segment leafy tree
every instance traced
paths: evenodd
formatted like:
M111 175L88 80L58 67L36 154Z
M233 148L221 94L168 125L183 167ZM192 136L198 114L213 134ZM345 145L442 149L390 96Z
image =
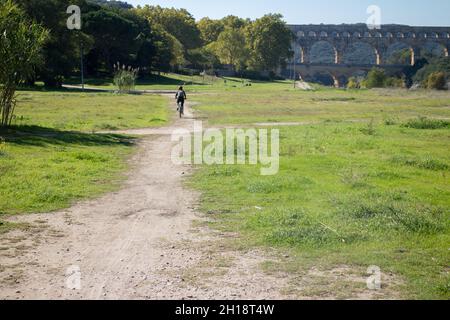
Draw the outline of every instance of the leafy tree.
M276 14L269 14L255 21L246 27L248 46L251 51L250 65L251 69L263 71L275 71L279 66L284 65L287 60L293 56L293 52L291 50L291 44L294 38L294 36L291 31L287 28L286 24L282 19L282 15Z
M228 27L219 35L218 40L210 45L210 47L215 53L220 60L221 63L226 64L232 65L237 70L242 70L248 60L249 52L246 46L246 40L244 34L237 29L233 29Z
M207 17L202 19L197 23L197 26L200 32L201 36L201 38L204 44L207 45L213 42L217 41L218 38L221 32L223 32L225 27L222 21L218 20L213 20Z
M196 69L202 69L204 70L213 69L220 64L219 59L210 47L201 47L203 48L193 49L188 52L188 59L192 67Z
M225 27L231 28L234 29L242 29L251 23L249 19L244 19L233 15L229 15L220 20L221 24Z
M385 87L387 78L385 71L382 69L376 68L372 68L374 69L370 70L364 83L367 88L381 88Z
M84 26L83 31L93 37L94 43L92 50L88 55L88 59L87 63L89 72L93 73L100 71L112 72L113 64L118 61L128 65L135 65L138 60L139 53L141 62L146 62L142 55L142 49L148 53L152 51L151 44L151 29L146 20L127 10L110 10L98 7L98 10L91 11L84 15Z
M92 41L82 32L68 31L66 22L68 17L66 10L68 6L73 4L82 7L86 6L85 0L14 0L26 13L31 19L42 25L50 31L49 39L44 46L43 51L45 66L37 70L36 73L44 82L48 86L60 86L64 78L71 75L72 71L78 67L80 53L79 49L81 39L85 44L87 48Z
M177 39L183 46L187 50L197 48L201 46L202 42L199 29L194 18L189 12L184 9L167 8L163 8L159 6L152 6L146 5L143 7L139 7L135 10L138 14L148 19L152 26L157 25L161 26L166 31Z
M5 126L10 125L13 117L16 102L15 97L16 89L20 82L24 81L33 74L35 66L42 62L40 53L43 45L48 36L48 32L41 26L30 20L22 10L10 0L0 1L0 114L1 112L0 126Z

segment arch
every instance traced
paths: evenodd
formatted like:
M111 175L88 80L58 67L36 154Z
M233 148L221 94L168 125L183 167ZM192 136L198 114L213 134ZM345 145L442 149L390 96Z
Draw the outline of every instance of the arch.
M305 32L303 31L298 31L297 33L297 37L301 38L305 37Z
M414 65L414 51L412 47L402 42L396 42L388 47L386 51L385 64L396 65Z
M439 36L436 32L432 32L430 35L430 38L436 39L440 37Z
M364 34L364 38L371 38L372 36L370 32L365 32Z
M416 34L412 32L409 32L405 34L405 38L409 38L412 39L416 38Z
M391 32L387 32L386 34L386 38L393 38L394 37L392 33Z
M304 50L302 46L295 46L294 51L294 58L293 58L296 64L300 64L305 62L305 54Z
M329 72L317 72L312 77L314 82L327 86L336 86L336 82L337 78Z
M345 38L350 38L351 36L350 32L346 31L344 33L343 31L342 37Z
M380 32L376 32L375 34L375 38L382 38L383 36Z
M338 32L334 31L333 33L332 31L332 37L335 38L340 38L340 34Z
M399 31L396 35L397 38L405 38L405 37L404 33L400 32Z
M448 48L443 45L437 42L436 42L429 40L422 46L420 54L424 57L444 57L448 56Z
M316 37L317 36L316 32L312 31L309 31L308 36L311 37Z
M342 61L346 64L363 65L375 65L381 62L380 55L377 49L373 48L370 44L363 42L355 42L348 47L345 51L343 55Z
M328 37L328 33L324 31L321 31L320 33L320 37L324 37L327 38Z
M313 44L310 49L309 58L309 63L328 64L332 64L330 63L336 64L339 62L339 58L337 50L331 43L327 41L322 40Z
M449 39L450 37L450 33L443 33L442 36L442 38L447 39Z
M361 38L361 33L357 32L354 32L353 35L354 38Z
M419 38L425 39L428 38L428 34L426 33L422 33L424 32L420 33L419 34Z

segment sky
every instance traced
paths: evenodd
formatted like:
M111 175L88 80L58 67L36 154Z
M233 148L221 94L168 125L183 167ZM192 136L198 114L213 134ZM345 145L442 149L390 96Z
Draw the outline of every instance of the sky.
M333 24L366 22L369 16L366 11L369 5L378 5L381 9L381 24L393 23L420 26L450 26L450 0L122 0L135 5L160 5L164 7L186 8L197 20L206 16L217 19L231 14L247 18L257 18L268 13L281 13L288 24L317 24L321 23Z

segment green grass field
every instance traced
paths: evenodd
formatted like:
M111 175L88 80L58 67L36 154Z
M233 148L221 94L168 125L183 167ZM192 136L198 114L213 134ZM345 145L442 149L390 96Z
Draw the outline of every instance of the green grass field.
M295 91L291 82L283 81L268 83L255 82L246 87L238 78L204 85L198 76L186 88L199 118L208 121L209 125L231 125L255 127L255 123L299 122L296 126L280 127L281 145L280 173L276 176L262 177L257 166L200 166L188 184L202 193L201 209L211 218L210 226L240 235L232 244L239 248L275 248L280 252L287 252L290 258L265 264L266 271L284 270L300 276L313 266L322 270L349 266L363 277L368 266L377 264L382 271L395 277L395 283L383 283L386 288L400 293L399 298L450 299L449 261L450 225L450 153L450 92L391 90L370 90L350 91L319 87L314 91ZM15 126L11 130L0 132L0 215L50 211L69 206L76 200L97 196L119 185L135 140L126 136L94 133L103 130L160 126L169 122L167 99L156 96L138 96L69 92L21 91ZM191 77L169 75L162 80L142 81L137 89L173 89ZM326 296L328 290L335 290L340 298L351 298L355 288L344 283L335 286L328 285L311 285L311 295ZM112 89L111 81L90 80L91 85ZM18 226L0 221L0 233ZM303 285L293 284L293 290Z
M20 91L15 120L11 129L0 131L0 220L2 215L42 212L46 212L70 206L75 201L96 196L117 188L124 177L122 173L127 169L126 161L132 153L135 141L132 137L110 134L97 134L93 131L161 126L169 122L169 116L166 98L158 96L116 95L104 93L98 94L87 93L31 91ZM11 229L13 225L0 222L0 232Z
M61 130L94 131L111 130L160 126L168 123L169 117L166 98L155 95L118 95L107 93L81 93L66 91L52 92L21 91L18 96L18 106L16 112L16 118L13 124L18 125L33 125Z
M301 274L313 267L329 270L342 266L350 266L363 275L369 265L378 265L385 274L395 274L397 282L383 284L400 293L403 298L450 299L449 257L450 229L450 139L450 94L446 92L411 92L400 90L347 91L330 89L323 89L313 92L294 91L281 84L263 87L238 88L230 92L209 93L195 97L197 111L207 118L210 124L250 124L256 122L298 121L304 124L292 127L280 127L281 143L280 171L278 175L267 177L260 176L259 168L254 166L201 166L189 184L202 192L202 209L212 220L212 227L241 235L234 243L239 248L273 247L294 253L289 261L267 264L267 271L285 270ZM352 298L352 288L343 287L335 288L341 298ZM314 295L326 295L331 286L314 286Z

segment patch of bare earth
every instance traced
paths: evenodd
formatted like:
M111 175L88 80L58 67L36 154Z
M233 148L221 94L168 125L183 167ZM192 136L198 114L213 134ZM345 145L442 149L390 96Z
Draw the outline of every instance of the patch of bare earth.
M191 128L193 116L188 113L185 119L177 120L172 127L139 131L143 135L139 145L139 151L132 160L132 169L125 184L119 191L107 194L98 199L79 203L68 209L52 213L16 216L8 219L13 222L25 223L30 226L0 236L0 299L252 299L337 298L336 294L322 295L315 294L305 283L314 282L313 278L333 279L336 273L310 274L298 281L298 276L286 272L264 273L261 265L269 260L279 261L277 254L259 250L237 251L226 245L226 236L212 232L204 227L194 227L193 221L206 219L197 210L199 195L183 186L183 178L191 172L190 166L175 165L171 160L172 143L170 133L178 127ZM363 279L353 279L359 284ZM371 293L367 298L375 297Z

